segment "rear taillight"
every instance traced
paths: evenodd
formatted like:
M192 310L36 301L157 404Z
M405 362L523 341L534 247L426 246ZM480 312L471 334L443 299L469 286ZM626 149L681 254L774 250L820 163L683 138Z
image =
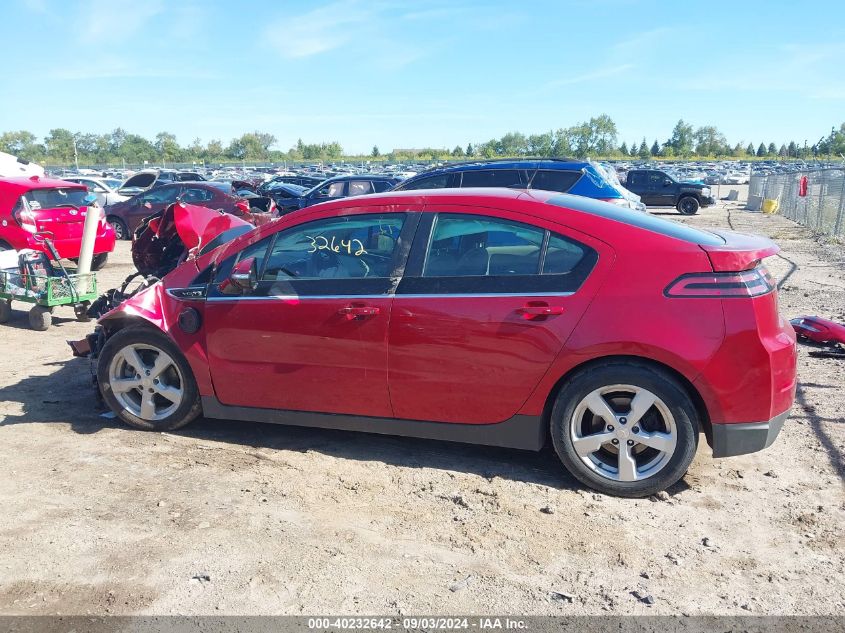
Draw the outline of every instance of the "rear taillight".
M36 233L38 229L35 220L35 218L31 211L24 208L17 208L14 213L14 218L21 228L32 233Z
M763 295L772 291L776 285L773 278L764 266L760 265L747 271L733 272L689 273L681 276L670 284L664 291L664 295L668 297L693 298L712 298L753 297Z

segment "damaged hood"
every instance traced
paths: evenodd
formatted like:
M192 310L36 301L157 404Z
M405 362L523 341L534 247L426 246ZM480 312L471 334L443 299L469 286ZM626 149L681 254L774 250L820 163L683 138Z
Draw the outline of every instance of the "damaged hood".
M233 215L204 207L178 203L173 208L173 219L177 233L189 252L196 249L200 252L206 252L212 248L232 239L237 236L254 228L252 224ZM226 234L230 236L225 240L217 239Z

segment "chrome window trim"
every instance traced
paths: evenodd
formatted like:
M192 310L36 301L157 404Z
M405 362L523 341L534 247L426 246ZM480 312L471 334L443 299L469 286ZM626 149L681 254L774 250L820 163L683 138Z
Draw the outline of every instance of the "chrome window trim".
M254 296L246 295L226 297L214 297L206 298L206 301L213 302L225 301L224 302L245 300L249 301L264 300L295 300L299 301L319 299L324 300L352 300L393 298L397 299L406 298L416 299L427 298L435 298L439 299L448 298L501 298L566 297L574 295L574 292L559 292L557 293L474 293L452 294L447 293L435 294L399 294L359 295L282 295Z

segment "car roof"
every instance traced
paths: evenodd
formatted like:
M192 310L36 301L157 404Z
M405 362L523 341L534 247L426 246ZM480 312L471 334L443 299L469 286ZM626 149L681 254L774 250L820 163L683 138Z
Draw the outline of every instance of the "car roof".
M378 174L344 174L328 178L322 182L353 180L397 180L395 177Z
M29 177L0 178L0 186L8 191L16 191L23 192L35 189L50 188L72 188L79 189L85 187L81 184L58 179L44 178L37 176Z
M469 171L494 168L495 169L527 169L552 168L573 171L590 165L590 161L565 158L532 158L530 159L500 159L467 161L446 165L421 172L416 176L430 175L436 173L459 171Z

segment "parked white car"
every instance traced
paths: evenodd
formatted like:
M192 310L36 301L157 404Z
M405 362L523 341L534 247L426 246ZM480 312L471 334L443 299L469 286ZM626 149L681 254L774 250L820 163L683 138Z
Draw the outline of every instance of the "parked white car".
M130 197L121 194L116 190L121 186L121 181L117 179L105 178L99 178L84 176L72 176L63 178L63 180L84 185L88 188L88 190L96 195L99 204L102 208L128 199Z

